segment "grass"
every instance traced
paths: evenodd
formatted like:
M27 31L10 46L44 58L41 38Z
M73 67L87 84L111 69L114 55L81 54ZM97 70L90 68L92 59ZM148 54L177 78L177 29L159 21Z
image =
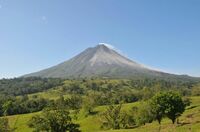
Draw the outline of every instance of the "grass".
M200 130L200 97L191 97L192 102L191 107L190 105L179 119L179 124L177 124L173 125L170 120L166 118L162 120L162 124L160 126L156 121L150 124L146 124L145 126L138 127L138 128L122 130L102 130L100 129L101 123L98 112L99 113L103 112L106 108L105 106L101 106L94 109L98 113L96 114L85 117L83 113L85 112L81 111L76 122L80 124L81 128L80 126L81 131L86 132L105 132L103 131L110 132L155 132L159 131L164 132L199 132ZM30 118L36 114L40 114L38 113L32 113L30 114L26 114L13 116L9 116L9 122L12 127L17 127L16 132L32 132L32 129L28 128L27 123L30 119ZM131 103L129 104L124 104L123 106L123 110L128 110L130 109L134 106L138 105L138 103Z
M31 118L33 116L39 113L32 113L30 114L26 114L11 116L8 117L9 119L10 126L15 129L16 132L32 132L32 129L28 127L27 122L28 124L28 122Z
M33 97L36 96L40 98L51 99L49 100L54 100L58 99L61 95L65 98L69 97L70 95L65 92L62 91L61 88L54 88L56 89L51 89L44 92L40 92L32 94L27 95L31 98L35 98Z

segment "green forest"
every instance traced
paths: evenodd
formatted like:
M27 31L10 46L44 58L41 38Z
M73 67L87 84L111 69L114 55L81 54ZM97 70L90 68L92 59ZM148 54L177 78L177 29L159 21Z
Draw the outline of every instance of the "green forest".
M167 126L172 125L176 129L182 125L183 127L185 121L180 121L183 115L189 111L190 115L185 115L189 118L195 109L200 110L199 106L200 92L200 83L198 80L188 81L175 79L171 80L142 78L132 79L110 79L100 78L66 79L46 78L31 77L27 78L4 79L0 80L0 132L21 131L27 132L36 131L64 132L95 131L116 131L137 130L143 127L150 127L149 131L152 126L160 126L162 131L162 124L167 122ZM94 122L94 128L90 123Z

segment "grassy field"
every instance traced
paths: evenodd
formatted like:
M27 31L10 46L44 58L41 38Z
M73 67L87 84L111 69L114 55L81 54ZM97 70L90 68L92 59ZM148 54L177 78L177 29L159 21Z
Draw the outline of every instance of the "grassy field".
M43 92L39 92L34 94L30 94L29 96L30 98L34 98L34 96L36 96L40 98L50 99L51 100L55 100L59 98L61 94L64 98L66 98L70 96L68 94L63 92L59 89L54 90L56 89L50 89L50 90Z
M192 102L191 106L187 108L187 109L184 113L179 119L179 124L177 124L173 125L170 120L166 119L163 120L161 125L159 125L156 121L150 124L146 124L145 126L138 127L138 128L123 130L108 130L106 131L109 132L159 132L157 131L166 132L200 132L200 97L193 97L191 98ZM95 108L95 112L96 110L97 114L86 117L84 115L81 111L76 122L80 124L80 129L84 132L102 132L107 130L102 130L101 131L100 125L101 127L101 122L99 116L100 113L104 111L106 107L105 106L102 106ZM34 115L40 113L33 113L29 114L26 114L13 116L9 116L9 122L12 127L16 127L16 132L30 132L33 130L29 128L28 129L27 123L30 118ZM127 104L123 105L123 110L129 110L134 106L138 105L138 103L129 103L131 104Z

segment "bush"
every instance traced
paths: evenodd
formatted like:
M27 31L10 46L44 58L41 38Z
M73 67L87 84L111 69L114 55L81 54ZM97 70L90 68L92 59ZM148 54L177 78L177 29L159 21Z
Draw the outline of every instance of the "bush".
M147 123L151 123L154 119L154 114L152 112L152 108L149 103L145 102L144 102L140 104L140 106L133 109L133 115L136 115L134 116L135 118L136 123L139 127L141 125L145 125Z
M57 108L55 109L47 109L42 112L42 115L37 115L32 117L32 119L28 122L29 127L34 128L36 132L43 131L60 132L67 132L65 131L74 132L79 132L78 127L79 129L79 125L73 123L71 118L69 114L70 114L69 111L66 110L61 108Z
M171 118L173 125L175 122L176 118L180 116L184 111L186 106L185 105L181 97L178 93L174 92L162 92L164 93L159 93L154 96L151 101L152 110L155 116L155 119L157 119L160 125L163 116L167 116L170 120Z
M114 105L116 106L112 105L108 106L108 107L105 112L101 114L102 128L111 129L116 129L129 128L135 124L134 120L128 113L124 112L121 111L122 106L121 104L119 105Z

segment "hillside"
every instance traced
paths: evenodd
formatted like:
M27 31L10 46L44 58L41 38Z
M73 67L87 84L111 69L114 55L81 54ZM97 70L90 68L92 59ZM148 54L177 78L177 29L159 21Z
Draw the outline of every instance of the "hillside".
M84 132L95 132L93 131L106 132L138 132L138 131L142 132L146 132L146 131L150 132L154 132L159 130L162 132L176 131L179 132L189 132L187 131L198 132L200 129L200 97L191 97L192 101L192 104L187 109L184 113L179 119L180 124L178 124L172 125L169 119L164 119L161 126L159 126L157 122L154 122L150 124L146 124L145 126L137 127L139 128L120 130L101 130L100 127L99 115L93 115L86 117L84 117L81 113L79 116L77 121L81 126L81 130ZM29 114L19 115L13 116L9 116L9 120L12 127L16 126L16 132L32 132L32 129L28 128L27 124L28 120L34 115L39 114L41 113L33 113ZM122 109L127 111L131 109L131 107L138 105L138 103L132 103L128 104L124 104ZM100 106L94 110L100 113L104 111L106 106Z
M16 132L26 132L33 131L27 125L28 121L35 115L42 113L43 109L56 106L61 103L65 108L71 112L71 117L73 118L73 122L80 124L80 128L83 132L106 131L100 128L101 125L100 116L107 109L110 104L117 105L123 102L122 109L125 113L129 113L133 106L139 107L141 102L150 100L153 97L158 93L161 92L173 91L174 93L178 92L183 98L187 97L191 97L192 101L192 104L179 119L180 124L178 124L174 129L170 120L166 118L162 121L162 125L161 129L165 130L165 129L169 130L173 129L182 130L186 128L188 130L192 126L194 130L199 129L198 124L199 126L200 97L195 97L199 95L200 87L200 83L175 80L170 81L155 79L107 79L102 79L98 78L94 79L65 80L55 79L33 78L23 78L19 79L5 80L0 81L1 86L0 99L0 115L4 116L4 106L8 105L6 112L9 118L9 122L12 128L16 128ZM120 131L142 131L149 130L153 131L159 128L157 121L150 124L148 122L145 126L135 125L127 128L137 127L136 128L127 130L117 130ZM92 114L88 112L88 105L92 110ZM76 116L73 114L76 110L80 111ZM14 95L12 94L18 90L18 94ZM32 90L33 87L36 90ZM138 113L133 113L133 115Z

